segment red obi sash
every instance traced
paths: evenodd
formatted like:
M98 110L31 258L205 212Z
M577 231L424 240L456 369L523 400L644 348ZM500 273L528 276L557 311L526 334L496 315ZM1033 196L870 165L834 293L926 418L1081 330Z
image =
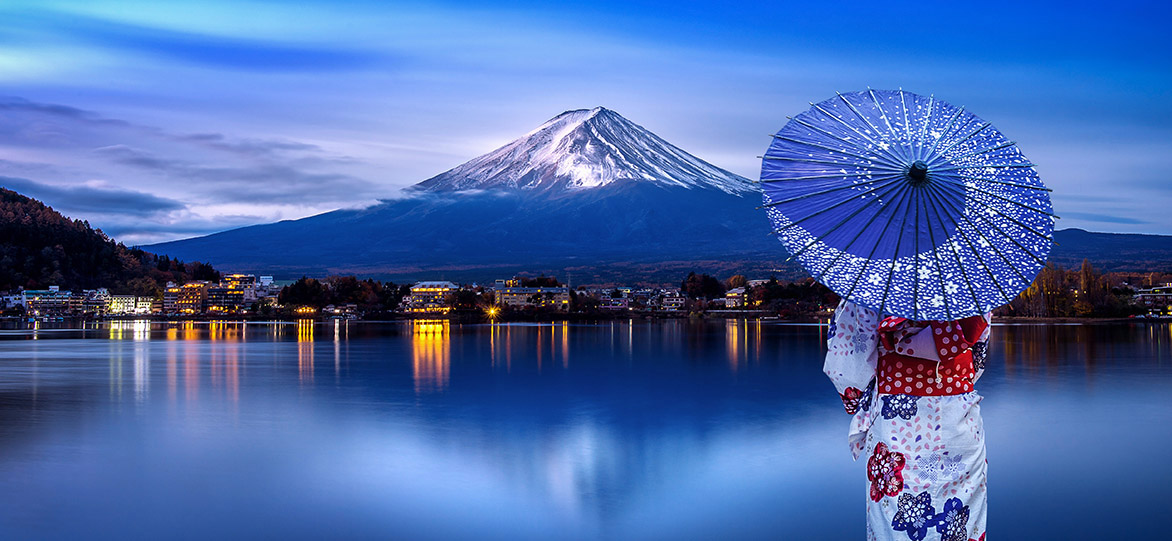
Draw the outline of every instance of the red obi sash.
M971 347L979 340L988 324L982 316L975 316L956 321L939 321L917 322L897 317L884 318L878 329L880 341L876 386L876 392L887 394L906 394L920 396L938 396L964 394L972 391L975 375ZM917 347L921 349L933 348L933 351L916 351ZM929 333L931 340L927 339L920 333Z

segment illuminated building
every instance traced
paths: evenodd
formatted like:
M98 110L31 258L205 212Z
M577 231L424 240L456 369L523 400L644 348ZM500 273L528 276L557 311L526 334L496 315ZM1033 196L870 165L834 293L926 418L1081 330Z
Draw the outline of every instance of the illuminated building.
M460 288L458 285L449 281L425 281L417 283L410 288L411 292L405 304L406 311L413 313L447 313L452 308L448 305L447 297Z
M1148 316L1172 316L1172 283L1157 287L1138 290L1134 296L1134 301L1144 306L1147 310Z
M157 311L155 308L155 299L151 297L137 297L134 313L139 314L149 314Z
M151 313L151 306L153 299L150 297L140 297L132 295L109 295L107 302L107 313L114 315L147 314Z
M188 315L204 313L210 285L207 281L192 281L181 286L169 285L164 292L163 312L169 314L179 314Z
M240 312L246 301L246 290L229 287L220 286L207 288L207 312L211 314L235 314Z
M517 287L508 286L496 289L496 299L498 304L514 308L536 307L549 308L568 312L570 296L569 287ZM509 283L516 283L516 280L510 280Z
M745 306L746 298L746 294L744 286L739 288L735 288L728 291L725 296L725 306L728 308L736 308Z
M678 311L684 309L686 298L678 292L671 292L663 294L661 301L661 308L665 311Z
M99 288L94 290L83 290L80 298L75 309L80 308L81 312L87 315L102 315L107 313L110 296L106 288Z
M230 274L223 277L221 281L220 287L232 290L238 290L242 292L242 304L250 304L258 299L258 285L257 277L253 275L239 274ZM271 283L271 277L267 277L270 283Z
M35 316L52 315L65 315L73 312L80 299L75 299L71 291L61 291L58 286L51 286L46 290L26 290L22 292L23 304L27 313Z
M624 297L614 298L606 296L600 299L600 308L604 310L612 310L621 311L630 309L629 303L629 299Z
M167 314L173 314L177 313L178 298L181 291L181 288L173 282L168 282L164 290L163 299L162 313Z

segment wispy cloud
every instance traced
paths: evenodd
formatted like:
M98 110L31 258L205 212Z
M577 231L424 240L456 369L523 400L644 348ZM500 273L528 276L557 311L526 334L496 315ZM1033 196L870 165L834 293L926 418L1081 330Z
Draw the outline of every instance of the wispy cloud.
M1065 217L1091 222L1103 224L1113 224L1142 225L1149 224L1150 222L1131 217L1082 212L1065 212Z
M151 173L155 177L184 185L201 187L200 198L208 201L229 202L248 200L285 203L303 201L310 197L319 202L346 203L364 195L373 196L375 190L371 183L349 175L334 173L312 173L278 163L267 163L238 167L207 166L187 160L162 158L150 152L125 145L113 145L97 148L93 152L114 162Z
M0 100L0 174L12 189L41 199L57 208L92 220L109 233L141 241L168 240L181 236L206 233L240 225L298 217L324 211L373 203L378 196L396 191L347 172L347 168L363 169L362 161L327 149L320 145L287 138L235 137L216 132L182 133L120 119L73 106L9 97ZM225 204L236 210L224 213Z
M389 59L382 52L288 40L253 39L146 26L115 20L59 11L37 10L22 12L9 17L8 23L0 32L0 37L30 41L60 42L65 41L112 49L179 62L246 71L327 71L332 72L361 69L388 63Z

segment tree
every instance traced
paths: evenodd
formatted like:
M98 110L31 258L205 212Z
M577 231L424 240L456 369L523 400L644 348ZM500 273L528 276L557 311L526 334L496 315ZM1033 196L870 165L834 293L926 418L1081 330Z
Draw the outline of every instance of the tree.
M697 298L702 297L711 299L722 296L726 290L719 280L709 275L705 274L698 275L694 272L690 272L681 284L681 291L690 298Z
M543 274L535 278L521 278L521 287L558 287L561 285L555 277L547 277Z
M480 297L476 292L465 289L459 289L449 294L447 300L450 306L456 309L463 310L470 310L479 308Z

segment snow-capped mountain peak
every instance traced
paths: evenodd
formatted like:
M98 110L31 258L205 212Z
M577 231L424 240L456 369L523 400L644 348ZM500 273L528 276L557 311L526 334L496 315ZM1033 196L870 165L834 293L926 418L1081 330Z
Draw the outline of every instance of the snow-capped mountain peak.
M416 189L431 191L454 191L480 189L503 189L537 191L576 191L603 186L618 182L649 182L667 186L714 189L738 195L756 191L751 181L712 165L689 154L615 112L602 107L565 111L530 132L500 148L416 185Z

